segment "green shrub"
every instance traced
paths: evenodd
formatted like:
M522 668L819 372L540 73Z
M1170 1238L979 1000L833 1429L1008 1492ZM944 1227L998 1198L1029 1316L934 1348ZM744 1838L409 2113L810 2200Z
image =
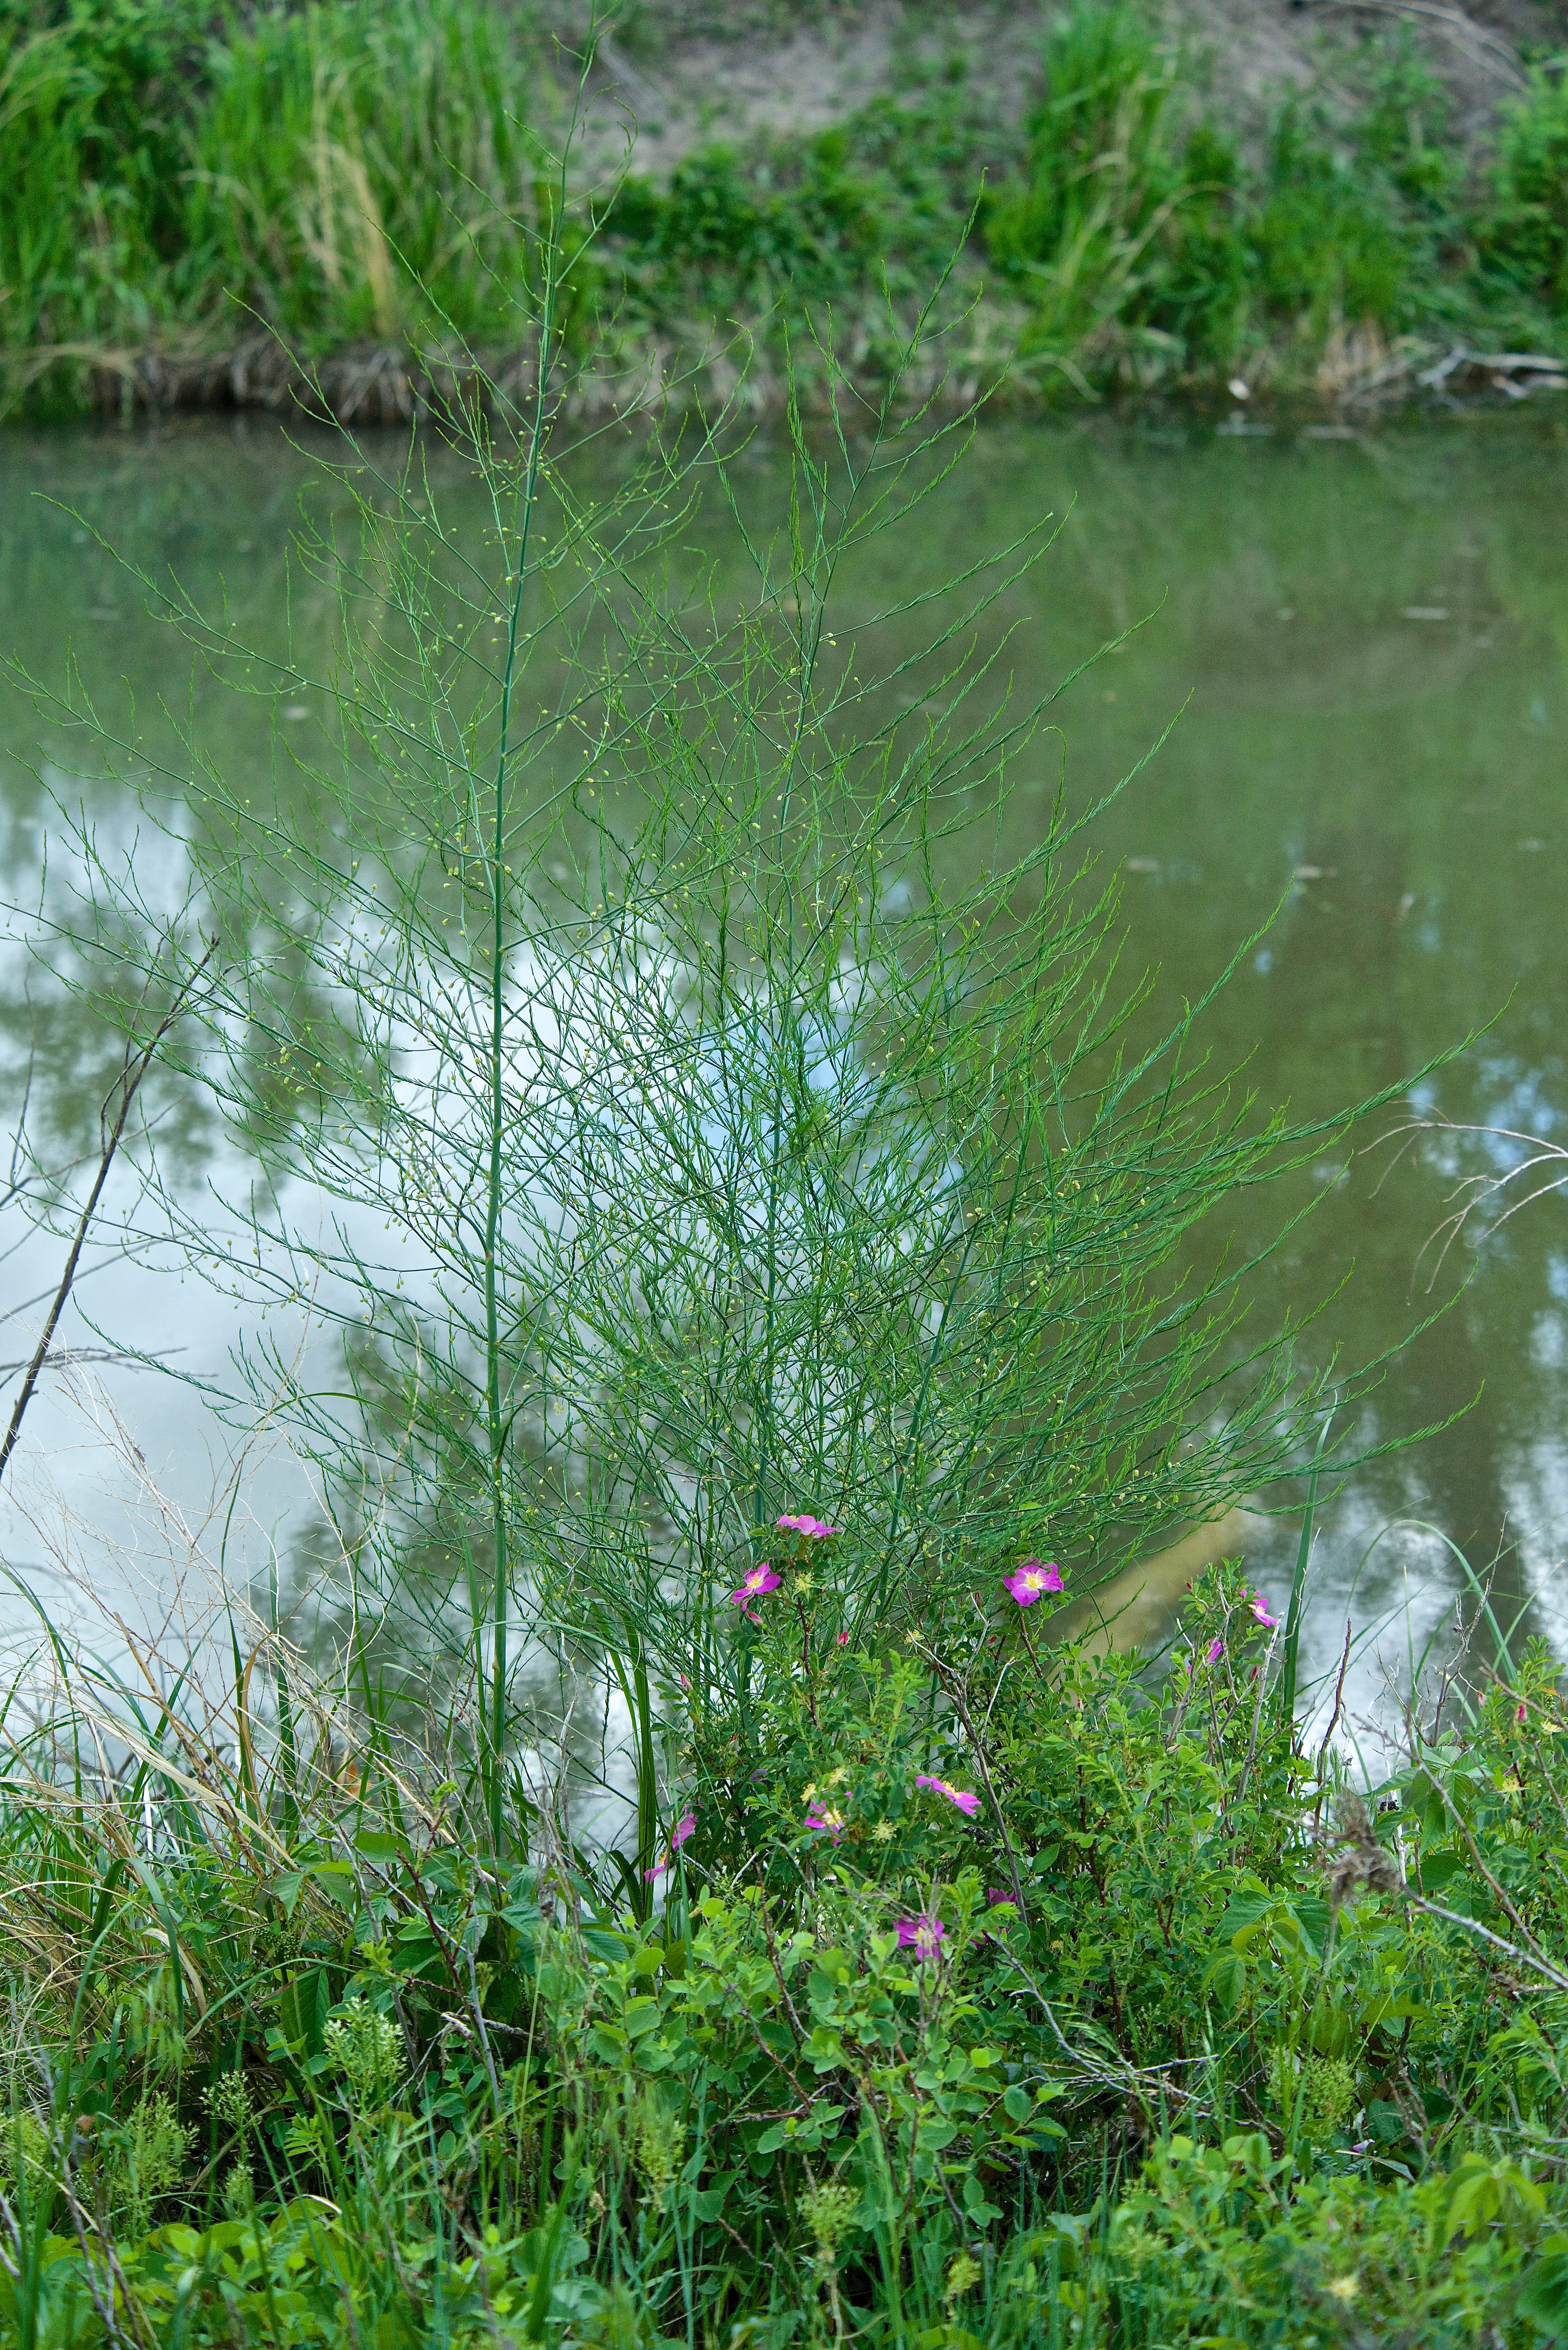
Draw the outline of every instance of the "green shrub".
M1355 78L1365 97L1355 115L1336 128L1316 110L1292 102L1277 117L1249 232L1259 307L1266 317L1299 322L1311 339L1320 339L1332 325L1374 321L1388 329L1416 325L1436 293L1436 274L1445 245L1457 234L1460 167L1448 131L1446 95L1403 28L1394 40L1363 39L1355 60Z
M1505 104L1490 200L1479 231L1482 265L1561 317L1568 313L1568 78L1559 63L1532 69L1528 92Z
M1451 2179L1439 2172L1425 2189L1405 2194L1363 2177L1310 2177L1263 2132L1237 2132L1215 2146L1177 2133L1156 2150L1135 2188L1106 2213L1099 2262L1085 2262L1084 2304L1101 2314L1114 2342L1130 2344L1212 2341L1316 2350L1376 2341L1428 2350L1456 2350L1482 2339L1527 2343L1537 2338L1533 2326L1508 2324L1515 2297L1532 2267L1546 2199L1518 2164L1476 2157ZM1460 2192L1473 2192L1483 2181L1496 2198L1489 2223L1445 2231L1432 2220Z
M831 295L860 281L871 258L886 250L886 230L872 184L840 169L833 142L819 141L806 151L797 175L783 188L771 185L762 158L720 145L701 150L677 165L662 196L643 182L624 190L609 219L608 227L671 276L707 280L713 296L767 302L787 283L800 295Z
M1271 140L1266 180L1246 231L1258 308L1269 319L1301 323L1318 338L1337 322L1394 322L1406 304L1412 255L1411 242L1385 191L1348 154L1339 155L1296 107L1283 109Z
M1326 1799L1255 1670L1268 1633L1233 1566L1198 1588L1175 1669L1156 1688L1133 1665L1043 1648L1003 1587L981 1593L982 1641L961 1622L847 1654L830 1635L802 1673L801 1623L842 1614L841 1574L827 1541L756 1606L753 1768L738 1772L704 1691L668 1692L671 1747L692 1736L670 1803L696 1821L671 1856L659 1912L639 1921L575 1851L487 1866L372 1756L351 1807L317 1780L287 1854L223 1869L190 1852L115 1875L134 1808L110 1784L65 1813L41 1802L24 1746L5 1792L8 1905L26 1941L18 1986L59 1951L73 2009L48 2011L21 2053L60 2097L52 2137L24 2108L0 2157L0 2345L58 2338L93 2345L91 2263L109 2260L142 2341L254 2343L318 2344L492 2340L497 2319L560 2344L680 2337L713 2345L861 2325L948 2350L1100 2340L1118 2350L1222 2340L1241 2350L1530 2345L1558 2337L1568 2306L1563 2176L1564 1997L1519 1959L1561 1949L1565 1910L1553 1869L1568 1718L1542 1654L1458 1708L1469 1727L1417 1750L1389 1784L1377 1847L1454 1913L1449 1921L1325 1880L1311 1822ZM170 2032L171 1988L151 1920L200 1958L205 2009ZM239 1784L209 1790L205 1825L238 1848L249 1831ZM80 2230L45 2236L68 2167ZM1502 1970L1466 1918L1514 1946ZM85 1894L99 1941L71 1940Z
M720 144L701 149L676 165L666 191L636 175L624 182L604 224L622 251L634 292L658 312L692 307L765 309L785 293L794 303L825 302L883 287L902 297L928 291L963 243L986 129L961 81L950 79L901 98L883 97L805 143L764 138L740 150Z

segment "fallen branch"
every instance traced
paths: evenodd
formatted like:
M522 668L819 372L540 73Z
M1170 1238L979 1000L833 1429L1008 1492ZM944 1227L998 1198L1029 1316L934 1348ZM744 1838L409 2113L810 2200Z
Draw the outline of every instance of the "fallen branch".
M1459 369L1472 369L1489 376L1494 387L1509 391L1515 398L1523 397L1535 388L1568 388L1568 361L1548 354L1520 352L1483 353L1457 344L1443 359L1417 377L1423 389L1440 390ZM1536 379L1521 384L1513 380L1520 376Z

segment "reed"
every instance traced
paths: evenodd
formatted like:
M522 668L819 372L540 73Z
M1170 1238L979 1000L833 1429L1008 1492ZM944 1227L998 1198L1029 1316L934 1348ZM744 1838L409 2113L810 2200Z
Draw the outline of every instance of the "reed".
M530 18L452 0L354 0L350 5L264 13L214 56L211 92L194 128L186 232L189 276L209 306L223 300L253 309L286 336L313 350L368 338L411 341L504 335L515 316L542 154L529 128L542 78L541 47Z

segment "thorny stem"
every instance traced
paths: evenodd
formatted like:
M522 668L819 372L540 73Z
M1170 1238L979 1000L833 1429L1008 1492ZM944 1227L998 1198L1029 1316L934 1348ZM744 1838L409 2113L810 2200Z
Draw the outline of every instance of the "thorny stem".
M494 2116L499 2125L504 2114L504 2105L483 2007L474 1959L471 1951L464 1950L470 1991L470 1998L482 2054L492 2095Z
M950 1696L966 1732L997 1825L1006 1856L1014 1897L1022 1918L1027 1916L1016 1856L1003 1814L992 1783L983 1744L974 1726L956 1675L950 1679L939 1659L929 1649L924 1651Z
M818 1721L812 1682L810 1644L810 1623L804 1602L797 1596L794 1602L802 1628L802 1663L803 1685L807 1709L814 1725Z
M1331 1741L1342 1711L1344 1688L1353 1639L1352 1621L1347 1617L1345 1638L1335 1687L1333 1709L1316 1759L1315 1773L1319 1791L1314 1813L1314 1833L1320 1827L1326 1786L1324 1774Z
M1537 1972L1561 1991L1568 1991L1568 1976L1547 1961L1507 1941L1476 1921L1451 1911L1414 1892L1407 1884L1399 1887L1400 1898L1409 1905L1479 1937L1520 1964Z
M1280 1636L1277 1627L1258 1669L1256 1699L1248 1747L1234 1800L1235 1804L1239 1807L1244 1795L1256 1753L1264 1695L1268 1683L1269 1668Z
M1044 1682L1046 1678L1033 1646L1028 1627L1027 1615L1021 1609L1018 1620L1020 1631L1027 1652L1037 1677Z

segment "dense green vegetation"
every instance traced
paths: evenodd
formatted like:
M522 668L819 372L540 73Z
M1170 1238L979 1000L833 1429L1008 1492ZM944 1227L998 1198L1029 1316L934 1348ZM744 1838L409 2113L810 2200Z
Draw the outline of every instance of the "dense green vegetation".
M587 1855L543 1854L520 1818L504 1847L377 1733L335 1773L286 1752L223 1773L155 1721L119 1788L24 1737L7 1766L4 1814L10 2112L0 2163L0 2339L10 2345L441 2343L1038 2345L1541 2345L1568 2328L1568 2230L1563 2203L1563 1702L1542 1659L1477 1695L1447 1727L1416 1721L1376 1822L1315 1776L1257 1674L1268 1642L1234 1570L1207 1579L1163 1700L1152 1703L1129 1663L1033 1663L1003 1582L981 1586L1001 1645L976 1657L969 1628L926 1618L890 1649L836 1644L850 1529L825 1543L801 1538L756 1609L751 1715L715 1688L660 1692L662 1720L686 1755L663 1814L657 1908L614 1897ZM1326 1885L1314 1821L1339 1802L1340 1861Z
M962 65L928 69L821 136L699 146L661 186L639 178L573 199L572 362L616 369L655 339L698 353L741 322L777 347L784 309L853 321L873 375L897 342L884 304L906 314L957 255L950 316L983 291L982 309L954 345L990 375L1015 357L1017 390L1059 395L1156 382L1214 384L1231 373L1306 386L1334 341L1355 330L1568 349L1568 105L1560 64L1542 64L1501 110L1490 160L1466 172L1438 86L1406 34L1377 31L1335 85L1361 91L1358 108L1282 96L1258 154L1245 154L1207 109L1199 65L1166 43L1137 0L1079 0L1045 39L1036 101L1018 127L964 81ZM12 398L65 406L121 381L137 349L187 355L224 345L263 321L307 358L375 339L430 355L514 345L541 231L541 188L571 117L569 77L531 12L479 0L374 0L242 10L194 0L5 0L0 8L0 330Z

